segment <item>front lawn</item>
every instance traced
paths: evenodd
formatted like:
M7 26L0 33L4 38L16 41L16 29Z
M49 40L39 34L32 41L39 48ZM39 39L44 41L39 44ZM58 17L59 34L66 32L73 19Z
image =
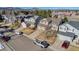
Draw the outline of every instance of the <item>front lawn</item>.
M16 22L12 24L11 23L10 28L15 29L17 29L20 25L20 23L18 22Z
M28 35L29 35L35 31L34 29L26 28L20 31L24 33Z

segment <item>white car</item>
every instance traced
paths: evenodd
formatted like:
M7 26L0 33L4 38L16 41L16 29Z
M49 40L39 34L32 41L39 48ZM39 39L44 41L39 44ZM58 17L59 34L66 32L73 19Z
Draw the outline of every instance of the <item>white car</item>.
M15 34L20 35L24 33L22 32L15 31Z
M14 31L16 32L14 33L19 35L19 32L18 31Z
M0 33L0 37L2 37L4 35Z
M50 44L46 42L48 41L40 41L36 39L36 40L33 41L34 44L40 46L42 48L47 48L49 45Z
M0 33L0 37L1 39L4 35Z
M3 49L4 47L0 42L0 49Z

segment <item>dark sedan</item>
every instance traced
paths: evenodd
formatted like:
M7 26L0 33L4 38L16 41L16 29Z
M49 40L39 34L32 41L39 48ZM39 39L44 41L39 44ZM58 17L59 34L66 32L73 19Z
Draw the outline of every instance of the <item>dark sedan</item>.
M6 42L7 42L12 38L9 36L3 36L1 39Z

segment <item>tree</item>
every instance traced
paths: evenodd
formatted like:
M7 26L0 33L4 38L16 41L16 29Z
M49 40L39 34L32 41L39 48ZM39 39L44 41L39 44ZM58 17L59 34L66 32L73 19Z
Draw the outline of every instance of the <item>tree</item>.
M58 15L54 15L55 18L58 18Z
M63 22L68 22L68 18L66 17L65 16L63 20L65 21Z
M17 11L14 11L14 14L15 16L19 14L18 13Z
M51 10L36 10L34 11L35 15L37 15L45 18L50 17L51 17L52 13L51 15Z
M47 13L48 16L46 17L52 17L52 11L50 10L48 10Z
M3 22L4 20L2 17L2 15L0 15L0 22Z
M4 9L2 12L2 14L5 14L6 13Z
M54 33L50 30L49 30L45 32L47 33L46 34L47 38L51 37L53 34Z
M63 17L65 18L61 20L60 25L66 22L68 22L68 18L67 17Z

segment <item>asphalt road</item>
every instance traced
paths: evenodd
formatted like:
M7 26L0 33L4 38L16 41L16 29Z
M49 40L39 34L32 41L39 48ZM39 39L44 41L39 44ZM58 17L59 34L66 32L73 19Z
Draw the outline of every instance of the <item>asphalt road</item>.
M34 44L32 40L22 35L16 35L14 36L13 36L11 40L8 42L15 50L16 51L52 51L52 50L48 48L44 49L46 48L42 48Z

